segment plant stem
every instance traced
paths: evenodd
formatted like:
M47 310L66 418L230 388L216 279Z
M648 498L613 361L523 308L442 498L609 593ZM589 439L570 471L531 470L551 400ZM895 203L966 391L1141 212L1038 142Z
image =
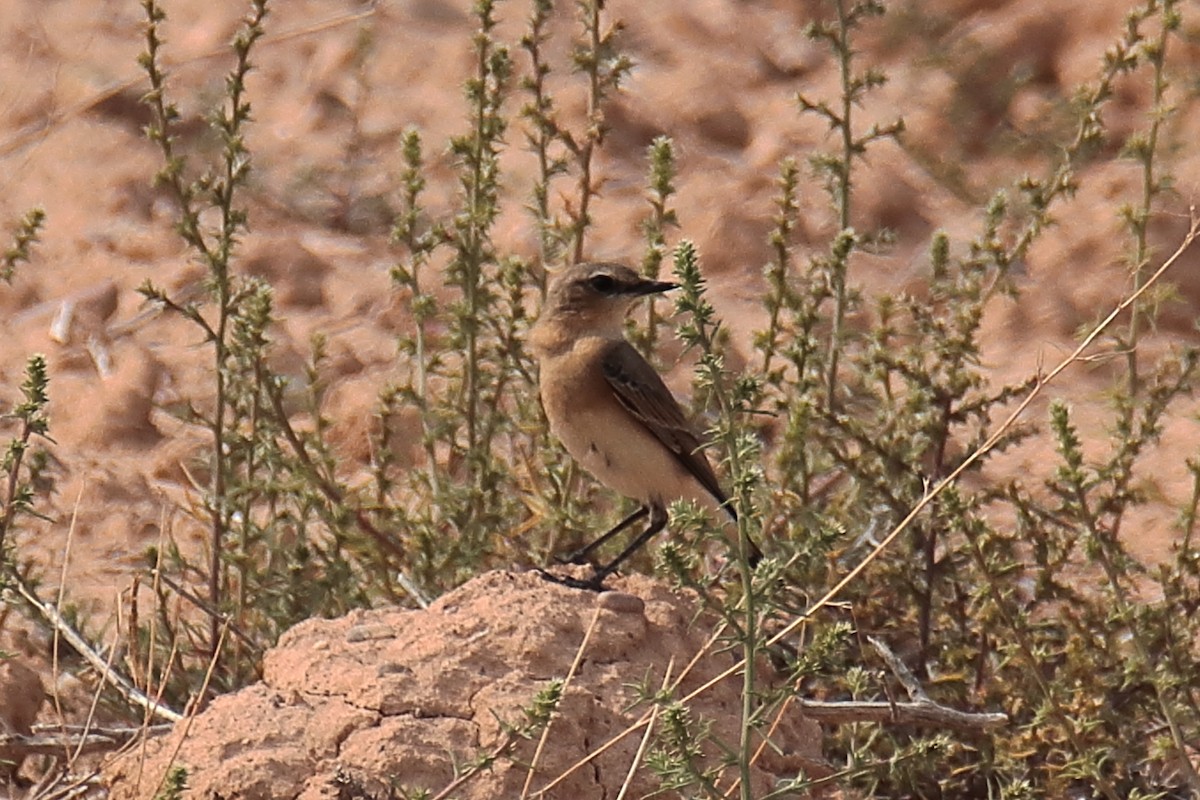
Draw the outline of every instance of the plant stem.
M576 221L572 263L580 263L584 257L585 232L590 223L589 213L591 197L593 192L592 173L594 149L601 139L603 119L600 107L602 99L600 65L601 54L600 15L601 0L589 0L583 3L589 48L587 115L588 126L579 155L580 174L578 182L579 192L579 209Z
M850 36L850 26L844 0L835 0L838 19L838 37L837 42L842 90L841 99L840 129L842 149L839 172L836 176L835 201L837 207L839 231L844 232L850 227L851 173L855 147L851 122L854 98ZM831 278L834 309L829 341L829 352L826 379L826 408L832 411L835 407L839 364L842 342L846 304L847 256L833 259L831 263Z

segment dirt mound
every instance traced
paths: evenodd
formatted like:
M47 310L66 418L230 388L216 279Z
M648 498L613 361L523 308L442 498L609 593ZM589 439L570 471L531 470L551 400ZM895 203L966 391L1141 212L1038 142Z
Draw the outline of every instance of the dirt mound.
M458 798L519 797L534 764L531 793L559 780L547 797L615 797L637 757L645 728L634 726L651 708L638 700L639 686L653 691L684 674L674 694L680 698L734 665L733 651L705 646L712 633L712 619L696 613L696 599L639 576L612 581L617 591L597 595L552 584L531 573L492 572L477 578L422 611L389 608L355 612L336 620L308 620L289 631L266 657L263 682L218 699L191 723L120 758L106 769L113 800L153 797L163 776L173 764L188 768L188 797L287 798L388 797L389 787L424 788L435 794L480 757L505 751L493 764L454 790ZM815 724L794 713L779 724L754 773L761 794L777 779L820 764L820 732ZM736 743L742 679L735 673L688 702L692 719L709 721L713 738ZM565 691L539 756L537 736L504 746L509 731L552 680L566 678L576 660L579 664ZM629 796L642 796L658 787L657 778L641 763L633 773Z

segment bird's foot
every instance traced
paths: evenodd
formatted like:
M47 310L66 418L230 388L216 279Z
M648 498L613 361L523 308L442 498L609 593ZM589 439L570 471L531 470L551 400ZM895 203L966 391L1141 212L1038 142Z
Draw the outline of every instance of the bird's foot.
M586 579L582 579L565 575L556 575L540 568L536 570L544 580L571 588L596 592L606 591L607 587L602 584L606 574L595 574Z

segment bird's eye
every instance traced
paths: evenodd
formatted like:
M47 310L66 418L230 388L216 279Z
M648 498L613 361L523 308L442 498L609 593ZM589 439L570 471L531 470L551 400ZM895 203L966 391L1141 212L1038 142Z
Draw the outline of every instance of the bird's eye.
M603 294L610 294L615 290L616 282L612 276L605 274L599 274L589 278L589 284L594 290Z

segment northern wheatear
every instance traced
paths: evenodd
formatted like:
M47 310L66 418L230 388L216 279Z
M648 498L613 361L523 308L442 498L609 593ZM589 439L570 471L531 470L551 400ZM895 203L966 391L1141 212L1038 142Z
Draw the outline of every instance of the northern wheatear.
M530 345L540 364L540 395L551 429L572 456L604 485L638 502L642 507L569 559L581 562L596 548L633 523L649 515L648 526L609 564L596 567L591 580L563 582L593 589L667 524L667 504L679 498L692 499L711 509L720 508L736 521L736 515L682 410L660 376L624 337L624 320L635 299L677 288L677 284L646 279L625 266L609 263L583 263L567 269L551 283L542 311L530 335ZM752 543L752 560L762 555Z

